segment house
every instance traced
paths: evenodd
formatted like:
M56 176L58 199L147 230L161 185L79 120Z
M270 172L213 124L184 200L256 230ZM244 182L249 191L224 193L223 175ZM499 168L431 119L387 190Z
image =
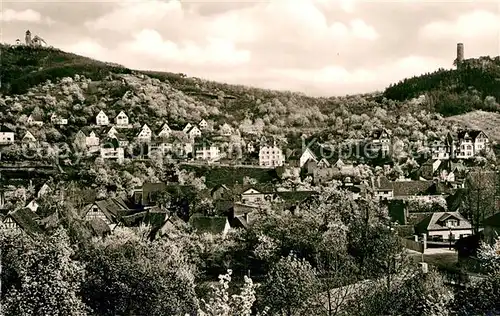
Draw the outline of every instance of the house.
M115 123L117 127L129 127L129 119L127 115L122 111L115 117Z
M220 151L219 147L215 144L211 142L205 141L195 145L194 150L195 154L195 158L198 160L202 160L215 161L220 159Z
M147 124L146 125L145 123L140 132L137 136L137 139L142 142L147 142L151 141L152 133L151 129L149 128Z
M196 137L200 137L202 134L200 130L197 126L193 126L187 133L188 137L191 139L195 139Z
M85 205L82 210L81 214L86 221L91 221L95 219L99 219L106 223L112 231L122 216L128 215L130 210L124 200L120 198L108 198L108 199L96 201L90 204Z
M104 159L111 159L115 160L119 163L122 163L124 160L124 148L120 147L119 142L117 138L111 138L106 144L102 145L100 149L100 156Z
M39 219L38 215L33 212L27 208L20 208L10 212L3 218L2 223L2 230L6 231L10 231L19 232L23 231L29 234L39 233L43 232L37 221Z
M490 147L490 143L489 139L485 133L479 130L463 130L458 132L456 142L453 138L449 132L446 140L450 147L450 155L452 158L467 159L471 158L479 154L481 151L486 150Z
M168 138L170 136L171 132L171 130L167 123L165 123L161 129L161 130L158 134L158 136L164 138Z
M318 162L316 167L322 169L329 168L330 166L330 164L326 158L323 158Z
M417 199L429 199L433 196L428 194L429 189L433 186L433 181L423 180L400 180L392 182L393 194L393 198L398 200Z
M255 152L255 145L253 141L249 141L246 146L246 150L248 153L252 153Z
M48 182L47 182L42 185L42 187L38 190L37 194L37 198L40 198L52 192L53 192L53 190L49 184Z
M253 187L250 187L242 192L240 195L241 201L244 204L261 204L267 202L272 202L273 198L273 193L267 192L262 192Z
M14 131L4 125L0 125L0 145L13 144L14 142L15 136Z
M225 237L231 228L228 218L225 216L204 216L200 214L193 214L189 219L189 225L193 228L196 233L201 234L207 233L212 234L220 234Z
M472 227L469 221L462 216L459 212L435 212L430 215L426 216L421 222L416 225L415 230L418 234L426 234L428 240L437 241L442 241L457 240L461 238L469 236L473 234Z
M211 196L214 201L221 200L231 200L233 199L233 195L232 190L231 190L224 184L217 184L211 191Z
M26 208L27 208L36 213L37 209L38 211L39 205L36 201L36 199L31 200L25 207Z
M394 196L394 191L391 180L386 179L388 178L384 176L380 176L378 177L370 179L372 183L371 183L374 195L374 199L378 201L385 200L392 200Z
M107 133L107 136L110 137L115 137L118 133L117 129L116 129L113 125Z
M90 132L89 136L85 137L85 143L88 148L91 148L98 147L100 143L100 140L94 131Z
M372 151L380 151L386 153L390 152L391 141L389 133L384 129L373 131L370 142L370 147Z
M68 120L67 119L62 117L55 113L53 113L51 117L51 123L55 125L66 125L68 124Z
M204 119L202 119L198 124L198 126L200 130L204 130L207 129L208 125L207 121Z
M33 126L43 126L43 120L41 115L33 114L32 114L28 117L27 121L27 124Z
M318 160L316 156L311 150L310 148L306 148L305 150L300 157L299 161L299 165L301 169L307 162L311 160L316 162L317 164Z
M220 134L223 136L230 136L232 135L233 131L232 127L229 124L225 123L220 127Z
M109 119L107 115L101 110L97 115L96 118L96 124L99 126L105 126L109 125Z
M259 155L259 165L261 166L270 167L274 167L283 166L285 162L285 159L281 149L279 148L275 145L271 146L264 146L260 148Z
M187 123L185 127L184 127L182 131L187 134L191 128L194 126L190 123Z
M451 149L448 143L448 142L436 140L431 145L431 151L432 159L439 159L443 160L451 158L450 157L450 155Z
M33 134L29 131L27 131L23 137L21 141L26 144L31 145L37 144L36 143L37 141Z

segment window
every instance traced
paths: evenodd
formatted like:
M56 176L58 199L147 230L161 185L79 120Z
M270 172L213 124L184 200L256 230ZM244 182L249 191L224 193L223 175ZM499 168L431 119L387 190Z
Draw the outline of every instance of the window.
M458 220L452 219L451 219L447 221L446 224L447 227L457 227L458 225Z

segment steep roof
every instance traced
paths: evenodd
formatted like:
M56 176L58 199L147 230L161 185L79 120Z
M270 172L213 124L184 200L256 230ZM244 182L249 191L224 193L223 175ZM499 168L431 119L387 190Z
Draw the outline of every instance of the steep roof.
M394 181L392 184L394 192L394 196L407 196L418 195L426 193L429 188L433 185L433 181L425 181L418 180L414 181Z
M464 139L466 135L467 133L470 139L475 139L482 133L484 133L480 130L462 130L458 132L458 138L460 139Z
M91 209L92 205L96 205L103 213L106 217L106 218L112 222L116 222L118 218L122 216L125 212L129 210L129 209L124 200L120 198L108 198L108 199L96 201L92 204L87 205L84 212L84 217Z
M472 227L469 221L463 217L460 213L456 212L436 212L431 215L427 216L424 220L417 225L418 230L422 232L436 230L446 230L450 229L444 224L444 221L451 218L459 220L459 225L454 227L455 230L460 229L471 229Z
M189 218L189 222L190 226L198 233L203 234L201 233L206 233L219 234L223 232L226 226L226 222L228 221L227 217L221 216L206 216L195 214Z
M377 190L393 190L392 182L386 177L384 176L380 176L378 177L372 178L372 187Z
M0 132L5 133L13 133L14 131L6 126L2 124L0 124Z
M9 212L5 217L11 217L16 224L20 226L23 230L29 234L37 233L41 233L43 231L37 222L38 216L34 212L27 208L22 208Z

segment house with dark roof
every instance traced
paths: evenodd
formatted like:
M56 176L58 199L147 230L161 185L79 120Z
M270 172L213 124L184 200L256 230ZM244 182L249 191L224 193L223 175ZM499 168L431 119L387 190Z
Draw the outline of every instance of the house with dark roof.
M86 205L82 210L81 213L85 220L90 221L97 218L102 220L109 226L111 230L113 229L123 216L127 215L131 211L127 204L123 199L119 198L107 198L109 199L95 201L94 203Z
M479 130L462 130L457 133L457 138L455 139L449 132L446 138L445 143L450 149L450 157L452 158L467 159L472 158L477 155L482 151L490 148L490 141L487 135L483 131Z
M415 226L415 231L420 234L426 234L428 240L439 241L457 240L461 238L469 236L473 234L471 223L458 212L436 212L427 216L419 223Z
M200 214L193 214L189 219L189 226L198 234L210 233L213 234L220 234L223 236L227 235L231 228L228 217L224 216L204 216Z
M37 221L40 218L33 212L27 208L19 208L8 213L2 220L2 230L10 231L19 232L23 231L29 234L41 233L43 231Z
M390 151L391 141L390 135L387 130L383 129L378 129L380 130L375 130L372 134L369 142L371 151L375 152L379 151L382 152L387 153Z
M371 185L373 190L374 198L375 200L379 201L384 200L388 200L393 199L394 195L394 190L392 184L392 182L384 176L379 176L371 179Z
M42 116L37 114L32 114L28 117L27 122L28 125L37 126L43 126L44 123L43 120Z

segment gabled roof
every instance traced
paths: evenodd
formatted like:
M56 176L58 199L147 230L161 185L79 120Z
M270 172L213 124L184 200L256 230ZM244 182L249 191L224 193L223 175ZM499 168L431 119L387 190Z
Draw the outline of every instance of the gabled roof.
M120 111L117 115L116 117L120 116L121 115L125 115L127 118L128 116L124 111Z
M417 181L394 181L392 184L394 192L394 196L405 196L420 195L426 193L428 189L432 186L433 182L431 181L415 180Z
M102 110L95 116L104 115L107 117L107 116L103 110Z
M14 222L22 228L26 233L31 234L35 233L39 233L43 232L37 221L39 219L37 215L28 208L21 208L10 212L5 216L12 218Z
M32 114L28 117L32 117L30 118L34 121L41 121L43 120L42 115L38 114Z
M387 179L388 178L384 176L380 176L378 177L372 178L372 187L377 190L393 190L392 182Z
M5 133L13 133L14 131L6 126L2 124L0 124L0 132Z
M429 216L428 216L421 222L417 226L419 231L425 232L423 231L442 230L447 230L449 229L444 223L445 220L450 219L455 219L459 221L459 225L451 228L455 230L460 229L471 229L472 227L469 221L463 217L460 213L456 212L436 212Z
M227 217L223 216L204 216L199 214L195 214L189 218L189 222L190 226L195 230L195 232L200 234L207 233L218 234L223 233L224 230L228 221Z
M129 208L126 204L124 200L120 198L108 198L108 199L96 201L92 204L87 205L84 209L84 216L90 211L93 205L96 205L103 213L110 222L116 222L118 218L122 216L125 212L129 210Z
M380 130L376 130L372 133L372 137L375 139L380 139L382 136L384 132L388 137L389 135L389 133L384 129L378 129Z
M480 130L462 130L458 132L458 139L465 139L467 134L468 138L475 140L482 132L486 137L486 134Z

